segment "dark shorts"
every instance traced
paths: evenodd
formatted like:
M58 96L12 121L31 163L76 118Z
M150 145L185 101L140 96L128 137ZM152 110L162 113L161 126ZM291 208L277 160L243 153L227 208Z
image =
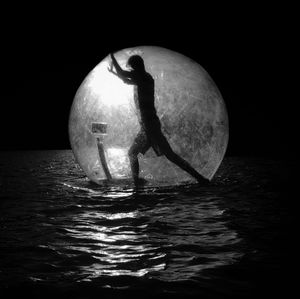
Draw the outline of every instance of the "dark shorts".
M167 152L172 150L167 140L161 131L162 130L156 130L148 133L148 134L142 129L137 135L130 149L130 152L134 154L142 153L143 155L148 151L151 146L155 152L157 156L161 156L165 154Z

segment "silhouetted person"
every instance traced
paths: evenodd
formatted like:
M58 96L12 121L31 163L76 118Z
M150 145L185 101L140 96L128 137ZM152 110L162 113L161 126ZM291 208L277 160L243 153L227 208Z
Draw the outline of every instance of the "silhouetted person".
M143 59L139 55L134 55L129 58L127 64L132 70L130 71L125 71L120 67L113 54L111 54L112 64L108 70L122 79L124 83L135 85L134 92L134 100L138 110L140 111L140 115L139 120L141 128L128 152L129 156L132 174L135 184L141 183L143 181L139 177L139 169L138 154L140 153L145 154L150 147L153 148L157 156L165 155L166 158L187 172L192 176L196 178L199 183L203 183L208 181L193 168L192 168L190 164L175 153L172 149L162 132L160 121L156 113L154 102L154 80L150 74L146 72ZM115 71L112 70L114 65Z

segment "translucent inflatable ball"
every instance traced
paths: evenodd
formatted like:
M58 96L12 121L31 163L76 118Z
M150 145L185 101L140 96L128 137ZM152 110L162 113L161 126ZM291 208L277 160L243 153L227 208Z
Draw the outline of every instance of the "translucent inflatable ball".
M228 142L229 133L226 107L220 92L211 77L198 63L179 53L163 48L151 46L132 47L113 53L121 67L126 71L128 58L133 55L140 55L144 61L146 71L151 74L155 81L155 107L161 123L162 131L174 151L193 166L196 170L206 178L212 179L224 157ZM131 180L131 172L128 151L140 129L138 118L138 110L134 102L134 86L126 84L119 78L108 71L112 59L108 55L89 73L80 86L75 96L71 109L69 120L69 134L71 146L76 160L91 181L100 184L109 179L115 182L119 180ZM172 185L195 181L191 176L162 156L157 156L151 147L144 155L139 154L140 170L140 177L144 178L153 185L167 184Z

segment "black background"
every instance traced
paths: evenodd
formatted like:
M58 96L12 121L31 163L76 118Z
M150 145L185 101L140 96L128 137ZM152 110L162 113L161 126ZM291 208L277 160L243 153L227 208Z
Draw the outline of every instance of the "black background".
M114 8L95 9L96 15L91 15L92 8L73 15L71 11L46 16L42 13L33 13L34 17L14 18L2 25L2 64L1 113L0 127L1 137L0 150L31 149L70 149L68 134L68 120L70 109L75 93L85 77L108 53L125 48L142 45L154 45L168 48L190 57L204 67L215 81L223 96L228 110L230 126L230 138L227 155L244 155L292 157L296 152L293 146L295 122L296 98L287 94L291 88L291 75L288 70L292 46L290 37L293 27L288 12L279 7L274 10L270 7L237 7L233 10L214 12L218 7L207 9L198 7L164 9L157 7L154 12L148 12L147 6L137 13L133 8L125 11L116 4Z
M272 5L268 6L249 4L224 8L217 5L207 8L201 3L193 7L173 3L163 8L153 2L139 4L125 3L126 10L113 1L111 7L90 7L86 4L68 9L44 7L14 7L8 11L2 9L0 42L1 54L0 150L61 149L69 149L68 126L69 113L73 99L78 88L86 76L101 60L111 52L125 48L143 45L161 46L182 53L199 63L211 76L216 83L222 94L226 104L229 116L230 135L227 156L271 156L281 159L290 159L293 163L298 153L295 146L297 142L298 94L291 92L297 84L293 78L297 78L297 70L293 56L298 36L294 32L296 27L294 23L293 8ZM296 197L286 195L290 203L296 202ZM286 281L282 289L291 283Z

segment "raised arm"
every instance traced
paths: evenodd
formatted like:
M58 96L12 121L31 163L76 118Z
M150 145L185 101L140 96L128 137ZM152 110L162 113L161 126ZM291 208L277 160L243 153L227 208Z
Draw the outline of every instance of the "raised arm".
M112 60L112 64L114 67L116 71L115 73L112 68L112 67L108 70L111 72L116 75L121 79L122 79L124 83L131 84L135 84L131 73L130 71L126 71L122 69L115 58L113 54L110 54Z
M124 83L129 84L135 84L133 80L127 77L122 76L118 74L118 73L114 71L112 65L109 68L108 66L108 71L120 78Z

